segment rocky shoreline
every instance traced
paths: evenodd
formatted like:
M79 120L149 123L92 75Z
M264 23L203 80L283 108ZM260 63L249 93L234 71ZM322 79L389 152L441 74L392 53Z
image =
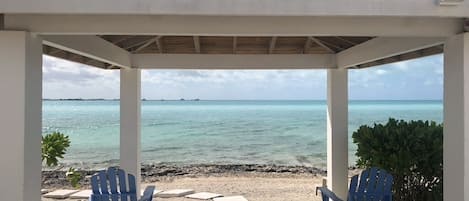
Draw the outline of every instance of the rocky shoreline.
M313 167L297 166L288 166L268 165L250 164L228 165L213 165L209 164L189 165L152 164L144 164L141 168L143 182L152 182L170 180L181 177L231 176L235 175L250 176L273 177L300 177L323 176L327 173L325 170ZM42 173L42 184L43 188L71 188L70 184L65 177L66 170L44 170ZM87 170L76 170L82 175L82 179L80 183L81 187L85 188L89 187L90 177L99 170Z

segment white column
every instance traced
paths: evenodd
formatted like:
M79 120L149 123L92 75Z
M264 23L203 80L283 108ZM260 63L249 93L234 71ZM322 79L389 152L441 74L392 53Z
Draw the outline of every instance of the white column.
M121 88L120 93L120 167L130 173L135 175L137 184L137 191L138 193L141 179L140 165L141 159L140 160L141 144L141 100L141 73L139 69L121 69L120 74L121 78L120 83Z
M41 178L41 134L42 128L41 124L42 102L42 43L41 39L31 35L30 33L21 31L0 31L0 92L1 96L0 111L0 159L1 163L0 180L0 194L1 200L34 201L40 200Z
M450 38L446 41L444 51L444 129L443 160L444 200L447 201L469 201L469 33L465 33Z
M331 69L327 71L327 182L328 188L337 194L341 198L345 200L347 195L348 183L347 178L348 180L348 73L347 69Z

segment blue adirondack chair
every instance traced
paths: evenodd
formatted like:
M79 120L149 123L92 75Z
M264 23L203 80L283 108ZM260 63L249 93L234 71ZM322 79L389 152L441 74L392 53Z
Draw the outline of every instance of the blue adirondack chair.
M89 200L92 201L137 201L137 197L135 176L130 174L126 174L124 170L114 167L110 167L107 171L103 170L97 173L91 177L92 193ZM151 201L153 197L153 193L156 187L153 186L148 186L145 190L143 195L139 201Z
M388 173L384 170L376 168L371 168L363 171L362 172L359 180L359 175L356 175L351 178L347 201L392 201L392 194L391 189L393 182L393 177ZM315 192L321 191L323 201L327 201L331 200L336 201L343 201L334 194L334 193L325 187L318 187Z

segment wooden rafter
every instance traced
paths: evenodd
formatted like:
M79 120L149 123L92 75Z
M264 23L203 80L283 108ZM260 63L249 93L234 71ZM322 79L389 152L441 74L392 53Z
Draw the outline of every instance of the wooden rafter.
M467 32L469 32L469 18L466 18L464 21L464 30Z
M233 38L233 54L237 53L236 52L237 46L237 38L235 35Z
M312 41L312 37L307 37L307 39L304 45L303 53L307 53L309 50L311 46Z
M108 69L112 69L117 66L114 65L108 64L105 64L105 68Z
M326 49L327 51L331 53L335 53L335 51L328 46L322 41L314 37L311 37L312 42L313 41L317 44Z
M377 37L361 44L350 48L341 52L337 53L337 64L339 68L347 68L349 67L380 60L395 56L396 55L410 53L414 54L418 54L418 50L443 44L444 42L444 38L414 37L405 37L401 38L393 37Z
M132 52L132 53L136 53L144 49L145 48L158 40L160 36L158 36L154 37L155 38L149 40L145 43L143 44L133 51Z
M42 49L43 53L45 54L49 54L51 47L44 45L43 44Z
M129 52L123 49L100 37L93 35L78 35L74 36L68 35L44 35L40 37L44 40L41 42L45 45L49 46L69 52L76 55L81 55L89 58L95 62L93 63L107 63L126 68L131 68L131 62L129 56Z
M159 51L159 53L163 53L164 51L163 52L163 47L162 40L163 36L158 36L157 40L155 41L158 49Z
M347 49L347 48L342 47L339 45L333 44L333 43L321 40L322 43L330 47L333 47L339 50L340 51Z
M307 37L277 36L266 36L262 37L244 36L208 36L201 38L201 36L182 36L164 35L164 39L160 36L139 35L119 36L112 35L74 36L71 38L66 38L69 36L45 35L43 38L45 42L43 50L45 54L101 68L108 69L130 68L131 64L128 64L120 58L128 58L124 55L130 53L121 49L129 47L128 51L137 55L152 54L159 55L154 58L163 58L167 55L181 56L189 58L187 55L226 55L226 59L236 55L250 55L245 58L255 57L262 55L280 56L285 55L309 54L305 56L337 53L336 56L343 59L337 59L337 66L347 68L359 67L361 68L430 55L443 52L442 45L436 46L430 49L416 49L401 55L396 55L391 58L378 56L370 56L373 58L382 58L373 61L356 62L343 62L354 58L348 58L344 59L347 54L348 49L362 47L366 43L377 39L372 37L343 37L339 36L319 37L311 36ZM87 47L91 44L96 44L96 37L104 41L113 51L106 50L95 51L97 46ZM126 53L120 57L115 57L114 51ZM370 52L363 55L373 54L379 49L371 48ZM413 43L415 39L410 39L403 44ZM161 68L165 67L165 62L161 62ZM189 62L184 68L191 68ZM214 65L207 63L212 68L216 68ZM395 42L390 42L386 45L395 44ZM172 68L179 68L175 64ZM351 52L364 52L355 50ZM260 56L259 58L271 58ZM262 68L264 67L258 66L254 68ZM121 43L118 45L110 43ZM468 19L464 23L469 23ZM203 44L204 51L201 50ZM69 41L75 41L73 44ZM289 48L280 48L284 46ZM359 59L364 56L358 56ZM148 68L152 68L150 64ZM80 44L87 44L83 46ZM403 49L410 49L406 47Z
M337 39L344 42L349 44L350 45L354 46L358 44L357 43L346 39L342 37L334 37Z
M111 42L116 45L117 45L122 42L124 42L124 41L129 39L135 36L129 35L125 36L124 36L118 39L119 40L111 41Z
M149 41L153 40L155 38L151 38L149 39L143 40L136 43L131 44L123 47L123 49L130 50L132 50L132 48L138 47L148 42Z
M200 53L201 52L200 43L199 36L193 36L193 38L195 50L196 53Z
M54 55L57 53L62 52L60 51L64 51L62 50L57 48L55 49L51 49L53 50L49 51L49 54Z
M82 55L74 54L70 54L70 52L64 51L63 50L64 57L70 59L76 58L80 58L81 56Z
M66 52L68 56L67 57L71 58L73 60L74 57L76 57L76 58L81 60L82 63L87 64L92 60L84 56L78 55L70 55L70 53Z
M273 38L272 36L270 43L268 53L271 54L272 54L275 48L276 43L277 39L277 38L275 35Z
M3 30L4 28L4 14L0 14L0 30Z
M153 69L163 68L164 69L303 69L326 68L337 68L335 57L335 54L310 54L306 55L302 54L258 54L254 55L250 54L196 54L192 53L188 54L146 54L132 54L131 57L134 65L142 69L148 68Z

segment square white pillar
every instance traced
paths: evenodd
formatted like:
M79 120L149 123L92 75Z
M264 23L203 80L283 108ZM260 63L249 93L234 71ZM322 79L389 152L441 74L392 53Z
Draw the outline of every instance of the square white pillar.
M444 200L449 201L464 200L469 201L469 33L465 33L450 38L446 41L444 49L444 129L443 162Z
M42 102L42 40L34 36L27 32L19 31L0 31L0 92L1 96L0 113L0 130L1 128L0 153L1 168L0 175L0 200L31 201L40 200L41 178L41 136L42 128L41 124Z
M138 193L141 179L141 160L140 156L141 148L141 73L140 69L121 69L120 72L120 167L130 174L132 174L136 177L137 187L137 191Z
M327 182L328 188L337 194L341 198L345 200L348 188L348 110L348 69L329 69L327 72Z

